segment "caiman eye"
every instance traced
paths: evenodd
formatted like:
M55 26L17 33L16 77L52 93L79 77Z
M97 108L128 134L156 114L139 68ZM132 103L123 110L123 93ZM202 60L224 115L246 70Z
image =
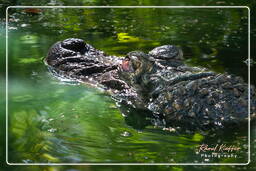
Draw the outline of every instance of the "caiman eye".
M139 57L133 56L130 57L130 58L133 69L136 70L141 67L141 61L137 58Z

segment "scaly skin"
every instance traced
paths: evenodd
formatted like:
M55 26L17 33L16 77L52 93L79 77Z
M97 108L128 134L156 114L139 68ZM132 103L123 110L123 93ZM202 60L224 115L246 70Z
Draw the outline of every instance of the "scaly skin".
M248 85L239 77L231 75L212 72L204 68L192 67L185 65L182 61L182 51L173 45L165 45L154 49L147 54L135 51L128 53L126 57L121 57L109 56L87 44L83 40L71 38L55 44L50 49L46 61L52 71L59 75L101 87L110 91L114 99L121 103L129 105L136 109L148 110L155 115L161 116L166 124L166 126L185 127L192 130L206 130L218 128L222 128L227 125L237 126L247 121L248 117ZM256 104L254 86L251 86L251 117L255 118Z

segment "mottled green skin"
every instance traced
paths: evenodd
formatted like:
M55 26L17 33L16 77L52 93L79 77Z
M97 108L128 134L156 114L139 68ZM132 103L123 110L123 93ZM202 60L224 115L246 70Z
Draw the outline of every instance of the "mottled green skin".
M204 68L192 67L185 65L182 61L182 52L176 46L167 45L155 48L147 54L135 51L128 53L126 57L121 57L109 56L87 44L83 40L71 38L57 43L50 48L46 61L53 72L60 76L63 76L103 88L110 92L115 100L120 104L124 104L136 109L148 110L156 117L161 118L162 122L165 126L178 127L184 127L197 130L206 130L225 127L227 125L231 125L236 126L246 122L248 118L248 85L239 77L231 75L212 72ZM250 93L251 99L251 114L254 118L256 107L255 94L254 87L251 87Z

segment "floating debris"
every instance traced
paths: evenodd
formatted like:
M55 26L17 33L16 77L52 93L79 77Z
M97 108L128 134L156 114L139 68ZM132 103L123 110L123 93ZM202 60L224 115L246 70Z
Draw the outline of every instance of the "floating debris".
M131 136L131 133L130 133L126 131L125 131L120 135L126 137Z
M9 25L8 29L11 30L17 30L19 28L15 27L10 27Z
M57 131L57 129L55 128L51 128L46 131L53 133Z
M32 163L33 161L29 159L25 159L21 161L23 161L23 163Z
M42 9L36 8L29 8L25 9L22 11L28 14L34 14L32 15L38 14L42 12Z
M256 63L253 59L249 59L249 58L243 61L248 67L249 65L252 66L255 64L256 64Z
M30 24L24 24L26 23L19 25L22 27L26 27Z
M163 128L163 130L172 132L176 132L176 129L171 127L167 128Z

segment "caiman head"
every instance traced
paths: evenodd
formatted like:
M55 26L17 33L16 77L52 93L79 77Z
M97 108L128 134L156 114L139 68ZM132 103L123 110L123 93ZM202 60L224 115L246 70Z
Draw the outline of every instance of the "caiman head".
M98 50L86 43L82 39L70 38L63 41L55 43L50 49L46 58L45 61L49 68L60 76L64 76L67 77L96 86L101 86L115 90L120 90L127 89L130 87L141 89L145 88L149 81L149 75L161 67L166 67L170 65L180 65L182 53L177 47L170 45L166 45L155 48L147 54L139 51L134 51L127 54L126 57L119 57L107 55L102 51Z

